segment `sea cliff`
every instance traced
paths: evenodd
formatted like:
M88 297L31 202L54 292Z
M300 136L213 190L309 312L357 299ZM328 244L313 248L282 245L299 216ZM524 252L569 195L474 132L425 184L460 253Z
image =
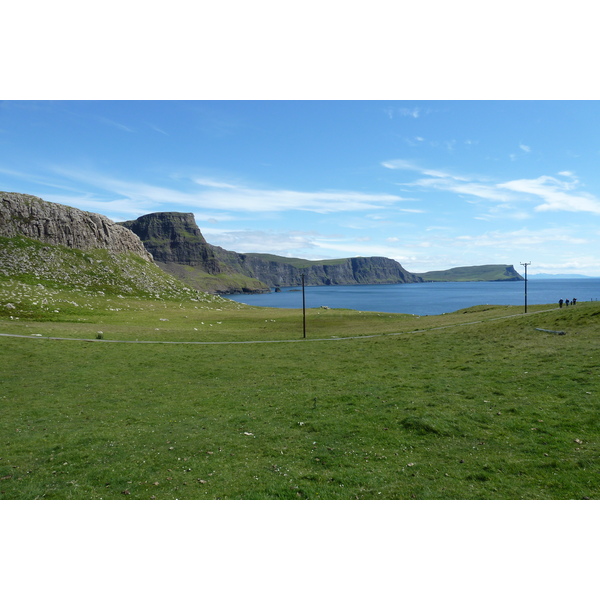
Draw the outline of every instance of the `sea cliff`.
M224 293L256 293L266 291L273 287L299 285L305 275L305 284L310 286L329 285L346 285L421 282L421 278L408 272L396 261L382 257L360 257L321 261L313 261L256 253L237 253L207 243L196 223L192 213L163 212L145 215L135 220L120 223L138 235L159 266L169 272L202 289Z
M281 286L296 286L301 284L303 275L307 286L336 285L384 284L391 283L413 283L420 282L421 278L408 272L394 260L382 257L360 257L323 261L313 261L298 259L292 259L266 254L253 253L249 254L228 253L230 257L223 257L223 260L229 260L231 264L235 264L239 270L252 275L272 287Z
M249 274L240 271L219 259L213 246L207 243L196 223L192 213L169 212L150 213L133 220L120 223L123 227L128 228L141 239L145 247L153 256L159 267L199 290L217 293L264 293L270 291L268 285Z

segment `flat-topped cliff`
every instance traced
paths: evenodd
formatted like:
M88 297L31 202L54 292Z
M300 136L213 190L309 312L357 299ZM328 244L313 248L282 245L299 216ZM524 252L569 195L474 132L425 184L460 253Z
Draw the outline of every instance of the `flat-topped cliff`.
M169 212L167 213L153 213L145 215L137 219L119 223L136 234L142 241L145 247L152 255L156 261L164 263L174 262L179 264L193 266L202 266L208 273L215 274L223 272L213 253L196 224L192 213Z
M153 256L157 265L167 272L181 279L191 286L204 291L220 293L263 293L269 291L269 287L251 274L243 273L238 269L220 261L215 252L215 247L207 243L196 223L192 213L170 212L145 214L137 219L119 223L124 227L128 228L141 239L145 247Z
M433 282L500 281L520 281L524 278L516 271L512 265L502 264L458 267L442 271L432 271L418 274L424 281Z

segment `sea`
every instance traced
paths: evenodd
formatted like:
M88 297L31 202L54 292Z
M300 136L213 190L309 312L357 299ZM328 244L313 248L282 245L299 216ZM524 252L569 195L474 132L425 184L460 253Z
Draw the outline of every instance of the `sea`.
M326 307L351 309L361 311L412 314L421 316L444 314L477 305L512 305L519 306L558 303L559 298L564 300L576 298L578 303L600 300L600 278L539 279L528 279L525 295L525 281L481 282L448 282L339 286L305 286L304 299L306 308ZM303 308L303 296L301 286L281 288L281 292L265 294L237 294L223 296L238 302L254 306L282 308Z

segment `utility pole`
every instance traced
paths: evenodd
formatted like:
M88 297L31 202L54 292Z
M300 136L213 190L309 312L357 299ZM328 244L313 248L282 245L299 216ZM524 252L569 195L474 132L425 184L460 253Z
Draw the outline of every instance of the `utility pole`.
M301 276L302 282L302 293L303 315L303 337L306 338L306 315L305 294L305 275L303 272Z
M525 285L524 308L524 312L527 313L527 266L531 264L531 262L527 262L523 263L519 263L525 268L525 278L524 276Z

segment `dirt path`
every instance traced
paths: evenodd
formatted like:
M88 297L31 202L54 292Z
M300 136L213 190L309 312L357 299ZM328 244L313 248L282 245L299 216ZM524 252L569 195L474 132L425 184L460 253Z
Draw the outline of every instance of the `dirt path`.
M27 335L0 333L1 337L12 337L36 340L76 341L81 342L106 343L121 343L132 344L199 345L263 344L282 343L297 343L354 340L370 339L380 337L406 335L446 329L463 326L479 324L485 322L520 317L525 317L531 315L554 311L559 309L555 308L545 310L493 318L474 321L411 331L346 337L314 338L304 338L288 340L261 340L239 341L182 341L120 340L73 338L69 338L35 335L37 334Z

